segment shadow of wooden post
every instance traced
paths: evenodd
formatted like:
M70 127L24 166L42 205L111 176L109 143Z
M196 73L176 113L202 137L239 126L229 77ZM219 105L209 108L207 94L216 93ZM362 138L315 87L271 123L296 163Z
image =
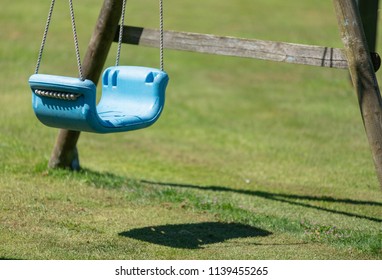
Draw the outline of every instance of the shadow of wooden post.
M102 7L101 11L92 36L84 59L83 66L84 77L92 81L97 84L114 37L120 19L122 8L122 0L105 0ZM60 129L48 166L51 168L67 168L75 170L80 169L79 158L76 146L80 135L80 131L73 131L62 129Z
M355 0L333 0L337 17L338 23L348 62L349 70L358 99L361 113L366 133L371 150L377 175L382 188L382 105L380 92L370 54L359 11Z

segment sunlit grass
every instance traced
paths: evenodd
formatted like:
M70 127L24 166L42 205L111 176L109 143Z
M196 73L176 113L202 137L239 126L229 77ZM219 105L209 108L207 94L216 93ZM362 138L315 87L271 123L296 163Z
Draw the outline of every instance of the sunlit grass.
M58 131L45 127L38 122L32 111L27 80L34 70L49 2L39 1L13 1L3 7L0 23L6 28L0 33L1 98L0 165L0 258L45 259L381 259L381 228L382 198L361 120L357 102L345 71L174 51L165 51L165 66L170 78L165 109L161 117L155 125L145 130L109 135L82 134L78 145L82 171L73 173L65 170L47 170L46 166ZM341 46L331 2L294 1L287 4L280 0L226 2L207 0L197 5L192 1L168 0L165 7L167 29L334 46ZM61 3L56 12L40 71L50 73L75 76L77 72L66 4ZM75 4L81 52L84 56L102 1L85 0ZM157 27L157 6L144 0L128 5L127 24ZM125 64L158 66L158 50L134 46L123 46L121 62ZM106 64L114 64L115 49L113 45Z

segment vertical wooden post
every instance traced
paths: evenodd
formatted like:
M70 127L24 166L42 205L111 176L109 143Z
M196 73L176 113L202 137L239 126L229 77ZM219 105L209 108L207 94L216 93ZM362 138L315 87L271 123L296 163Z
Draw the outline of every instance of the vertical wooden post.
M379 0L357 0L358 6L358 8L360 12L361 17L367 42L368 42L369 50L372 52L376 52L377 31L378 15Z
M372 153L377 175L382 188L382 103L378 84L371 59L359 12L355 0L333 0L337 17L339 27L348 62L350 74L352 79L355 90L356 90L362 117L366 133Z
M105 0L102 8L85 56L83 64L83 69L84 77L91 80L96 84L97 84L117 29L122 9L122 0ZM78 152L76 146L80 135L80 131L72 131L61 129L59 132L48 166L51 168L67 168L76 170L80 168Z

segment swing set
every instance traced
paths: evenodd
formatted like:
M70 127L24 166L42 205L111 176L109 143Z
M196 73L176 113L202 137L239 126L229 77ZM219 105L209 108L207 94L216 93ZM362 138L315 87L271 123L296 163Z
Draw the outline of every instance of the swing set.
M30 77L29 82L32 92L33 109L38 119L45 125L58 128L99 133L108 133L135 130L146 127L154 123L159 117L163 109L165 97L165 91L169 77L163 69L163 47L160 48L160 69L137 66L119 66L126 0L123 0L123 4L121 16L121 27L119 33L118 47L115 66L107 68L102 75L102 96L100 102L96 106L96 86L90 79L84 79L80 57L72 0L69 0L70 11L75 48L79 72L79 78L42 74L38 73L54 6L56 0L52 0L34 75ZM163 5L160 3L160 34L163 34ZM163 46L163 35L161 36L160 45Z
M38 72L55 2L52 0L38 58L35 74L30 77L29 82L32 93L32 105L38 119L45 125L61 128L49 163L50 167L80 168L73 163L78 162L76 145L81 131L104 133L120 132L144 128L154 123L159 118L164 106L165 92L169 77L163 68L163 48L171 49L251 58L332 68L348 69L358 98L361 114L381 187L382 187L382 101L375 72L380 68L381 60L369 41L369 47L366 37L359 10L364 0L358 0L358 7L356 0L333 0L334 6L342 40L344 45L343 49L326 47L219 36L186 32L164 31L163 24L163 0L159 0L159 30L128 26L124 26L124 19L126 0L105 0L102 8L82 66L79 53L72 0L69 3L79 74L79 78L40 74ZM122 43L141 45L160 48L160 69L138 66L118 66ZM108 68L102 73L102 98L96 106L96 86L112 42L118 42L116 65ZM377 12L378 0L368 1L369 8Z

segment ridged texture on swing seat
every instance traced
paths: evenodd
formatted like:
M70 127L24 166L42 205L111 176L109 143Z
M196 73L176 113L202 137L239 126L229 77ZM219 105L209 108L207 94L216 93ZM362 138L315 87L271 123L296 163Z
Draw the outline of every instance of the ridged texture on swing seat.
M165 98L165 91L168 81L168 75L163 71L153 68L133 66L118 66L105 69L102 79L102 98L96 107L96 86L89 80L82 81L77 78L38 74L32 75L29 80L32 91L33 108L38 119L43 123L48 126L73 130L103 133L120 132L144 128L154 123L159 117L163 109ZM77 98L66 98L73 96ZM58 94L49 94L53 92Z
M48 126L73 130L86 131L93 130L93 119L96 119L96 87L92 81L88 80L83 81L78 78L52 75L39 74L35 74L30 77L29 82L32 92L32 105L37 118L44 124ZM37 93L38 91L66 94L78 96L75 100L68 99L61 99L54 96L44 95Z

